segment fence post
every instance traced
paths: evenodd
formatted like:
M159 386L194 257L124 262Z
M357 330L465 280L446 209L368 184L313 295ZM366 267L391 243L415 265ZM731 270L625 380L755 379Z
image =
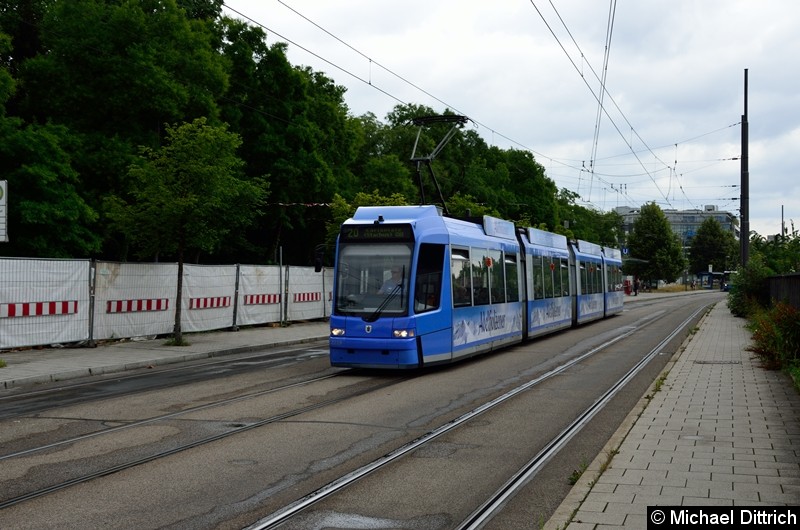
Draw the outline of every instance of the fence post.
M321 295L322 303L322 307L323 319L327 319L327 313L326 308L327 302L326 298L325 279L325 268L323 267L321 271L322 273L322 291Z
M232 327L231 328L232 331L238 331L237 319L238 307L239 281L240 283L240 264L236 263L236 274L234 294L233 309Z
M88 347L96 347L96 344L94 340L94 327L95 305L96 281L96 260L92 259L90 262L89 276L88 281L89 294L88 335Z
M284 298L287 300L283 308L284 312L283 317L282 326L288 326L288 314L289 294L290 272L290 266L286 265L285 269L284 284Z

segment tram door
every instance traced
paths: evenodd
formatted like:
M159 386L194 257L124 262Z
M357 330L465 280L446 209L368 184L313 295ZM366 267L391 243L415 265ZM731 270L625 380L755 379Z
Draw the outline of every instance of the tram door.
M447 301L443 301L443 294L449 294L447 290L443 289L445 257L445 244L420 243L414 281L413 308L416 321L416 328L421 359L423 363L426 357L441 361L445 357L449 358L451 350L451 315L449 297Z

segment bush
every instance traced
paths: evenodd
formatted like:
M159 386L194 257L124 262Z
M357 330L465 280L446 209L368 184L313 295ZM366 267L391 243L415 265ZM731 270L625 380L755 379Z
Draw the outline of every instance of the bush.
M728 307L735 316L747 318L761 307L769 306L769 292L766 279L774 273L765 265L762 257L757 254L752 256L747 265L739 270L732 278L732 282L728 297Z
M778 369L796 366L800 358L800 310L780 301L769 310L761 309L750 315L750 322L748 326L752 333L753 344L747 349L757 355L767 369Z

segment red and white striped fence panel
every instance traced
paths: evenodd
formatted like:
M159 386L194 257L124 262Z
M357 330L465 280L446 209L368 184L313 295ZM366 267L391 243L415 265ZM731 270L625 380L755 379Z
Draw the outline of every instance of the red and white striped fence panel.
M128 313L135 312L158 311L165 311L169 309L169 299L140 299L136 300L111 300L107 301L106 313Z
M213 297L191 298L189 308L192 309L205 309L229 307L231 304L231 296L219 296L217 297Z
M244 295L244 305L260 305L279 304L281 300L281 294L257 294L253 295Z
M322 296L320 292L301 292L299 293L294 293L293 301L296 303L313 302L318 302L322 300Z
M76 342L89 339L98 340L165 334L173 329L176 309L182 306L181 321L184 332L205 331L235 326L326 317L330 314L332 270L326 269L321 275L309 267L280 267L263 265L219 266L185 265L181 300L163 296L177 291L177 263L126 263L80 260L39 260L0 258L0 349L33 345ZM30 302L45 297L46 301Z
M55 301L37 302L15 303L8 303L0 304L0 318L9 318L38 316L61 315L76 314L78 311L78 301L73 300L71 301Z

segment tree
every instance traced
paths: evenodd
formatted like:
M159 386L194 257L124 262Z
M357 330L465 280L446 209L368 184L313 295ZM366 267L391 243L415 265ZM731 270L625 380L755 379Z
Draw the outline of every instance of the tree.
M733 269L738 255L738 245L732 233L725 231L716 219L710 217L705 219L698 229L691 241L690 248L689 267L690 273L697 274L707 270L710 264L714 270L720 272Z
M358 137L355 143L357 155L351 164L351 176L348 180L337 179L337 193L348 200L352 200L358 192L371 191L387 196L396 193L404 195L410 204L418 201L419 193L413 172L413 167L409 160L410 153L393 152L388 147L395 132L389 127L383 124L371 112L357 118Z
M259 260L277 261L278 248L283 248L283 255L295 260L310 255L309 249L322 240L325 224L330 214L327 204L338 190L339 183L350 188L353 177L351 171L360 139L357 120L347 115L343 87L336 85L328 78L307 68L294 67L287 60L285 43L268 44L263 30L226 17L219 25L224 37L219 44L220 51L230 65L230 87L222 104L222 116L243 139L242 156L247 162L246 170L249 175L266 175L270 182L272 208L268 216L261 217L247 235Z
M119 0L0 0L0 28L9 35L0 45L0 69L11 75L0 76L0 96L5 104L0 117L0 168L13 186L13 197L25 199L8 209L16 237L3 249L25 254L123 259L130 255L149 256L176 252L137 235L139 225L124 226L119 201L134 201L140 181L128 168L141 165L139 146L156 150L165 139L164 123L184 123L204 116L210 127L228 123L227 130L241 137L242 181L269 180L272 189L270 211L258 214L246 229L231 232L214 251L217 262L275 262L280 247L283 257L297 263L311 256L316 245L323 243L336 193L351 203L363 191L383 198L399 194L404 202L418 203L420 182L409 159L416 144L418 157L428 156L452 128L452 122L429 123L418 140L413 118L454 112L411 103L397 106L381 124L371 113L355 119L344 102L345 89L318 71L292 65L287 59L285 42L267 42L266 30L223 15L224 0L123 1ZM602 244L614 244L616 224L611 217L584 207L559 192L529 151L492 148L471 128L460 128L431 163L446 204L453 212L486 211L526 226L538 226ZM440 202L426 167L421 168L426 201ZM575 221L565 230L562 220Z
M638 276L647 281L663 280L669 282L675 281L684 270L686 263L679 238L671 229L668 220L659 206L653 203L642 206L639 217L635 222L631 233L628 238L628 244L630 260L624 264L626 273Z
M546 176L544 167L538 163L530 152L513 149L502 151L496 148L490 148L490 153L496 153L504 159L504 165L508 168L510 179L509 191L515 200L510 202L516 205L517 211L505 214L513 218L529 217L532 225L546 224L551 230L560 225L559 206L557 201L558 189L554 181Z
M550 229L571 239L581 239L617 249L620 245L622 230L622 217L615 212L601 212L594 209L587 208L577 203L580 196L575 192L562 188L557 195L558 212L556 218L562 220Z
M187 121L203 116L214 122L218 114L217 100L227 88L226 63L213 47L214 37L211 21L187 18L186 11L178 6L175 0L122 2L115 0L86 0L58 1L42 0L37 4L42 14L25 23L37 23L36 34L21 42L24 62L19 67L20 89L13 103L18 117L29 123L50 123L65 126L71 137L67 152L77 176L77 193L101 215L99 222L84 226L105 240L104 256L124 258L127 245L126 235L106 232L107 223L102 222L102 198L109 194L125 194L127 169L136 156L138 146L158 147L162 135L161 124ZM213 13L214 1L191 1L193 14Z
M800 272L800 232L794 229L794 224L792 221L792 228L790 232L767 239L755 233L751 238L751 253L761 255L766 266L777 274L786 274Z
M728 306L732 314L739 317L749 317L760 308L768 307L769 303L769 289L766 279L776 273L765 264L764 256L756 252L751 256L746 266L740 268L732 278L732 285L728 295Z
M115 196L107 201L111 218L140 246L141 252L153 255L176 253L179 267L178 276L177 300L181 300L184 257L191 250L213 252L229 234L245 228L260 211L267 193L266 183L260 179L245 180L241 178L242 162L235 153L241 142L239 136L228 131L226 127L212 127L202 118L180 125L166 126L166 143L159 149L142 148L139 160L129 168L129 176L133 183L130 201ZM182 344L180 303L176 307L174 342Z
M70 134L66 127L55 125L26 125L20 118L6 116L5 105L15 91L15 81L7 67L0 68L0 174L8 183L10 199L8 203L8 229L11 241L0 246L0 252L8 256L71 258L84 256L99 249L101 239L95 232L87 228L97 219L97 214L77 192L78 175L64 146L70 144ZM11 48L10 38L0 32L0 56L5 56Z

